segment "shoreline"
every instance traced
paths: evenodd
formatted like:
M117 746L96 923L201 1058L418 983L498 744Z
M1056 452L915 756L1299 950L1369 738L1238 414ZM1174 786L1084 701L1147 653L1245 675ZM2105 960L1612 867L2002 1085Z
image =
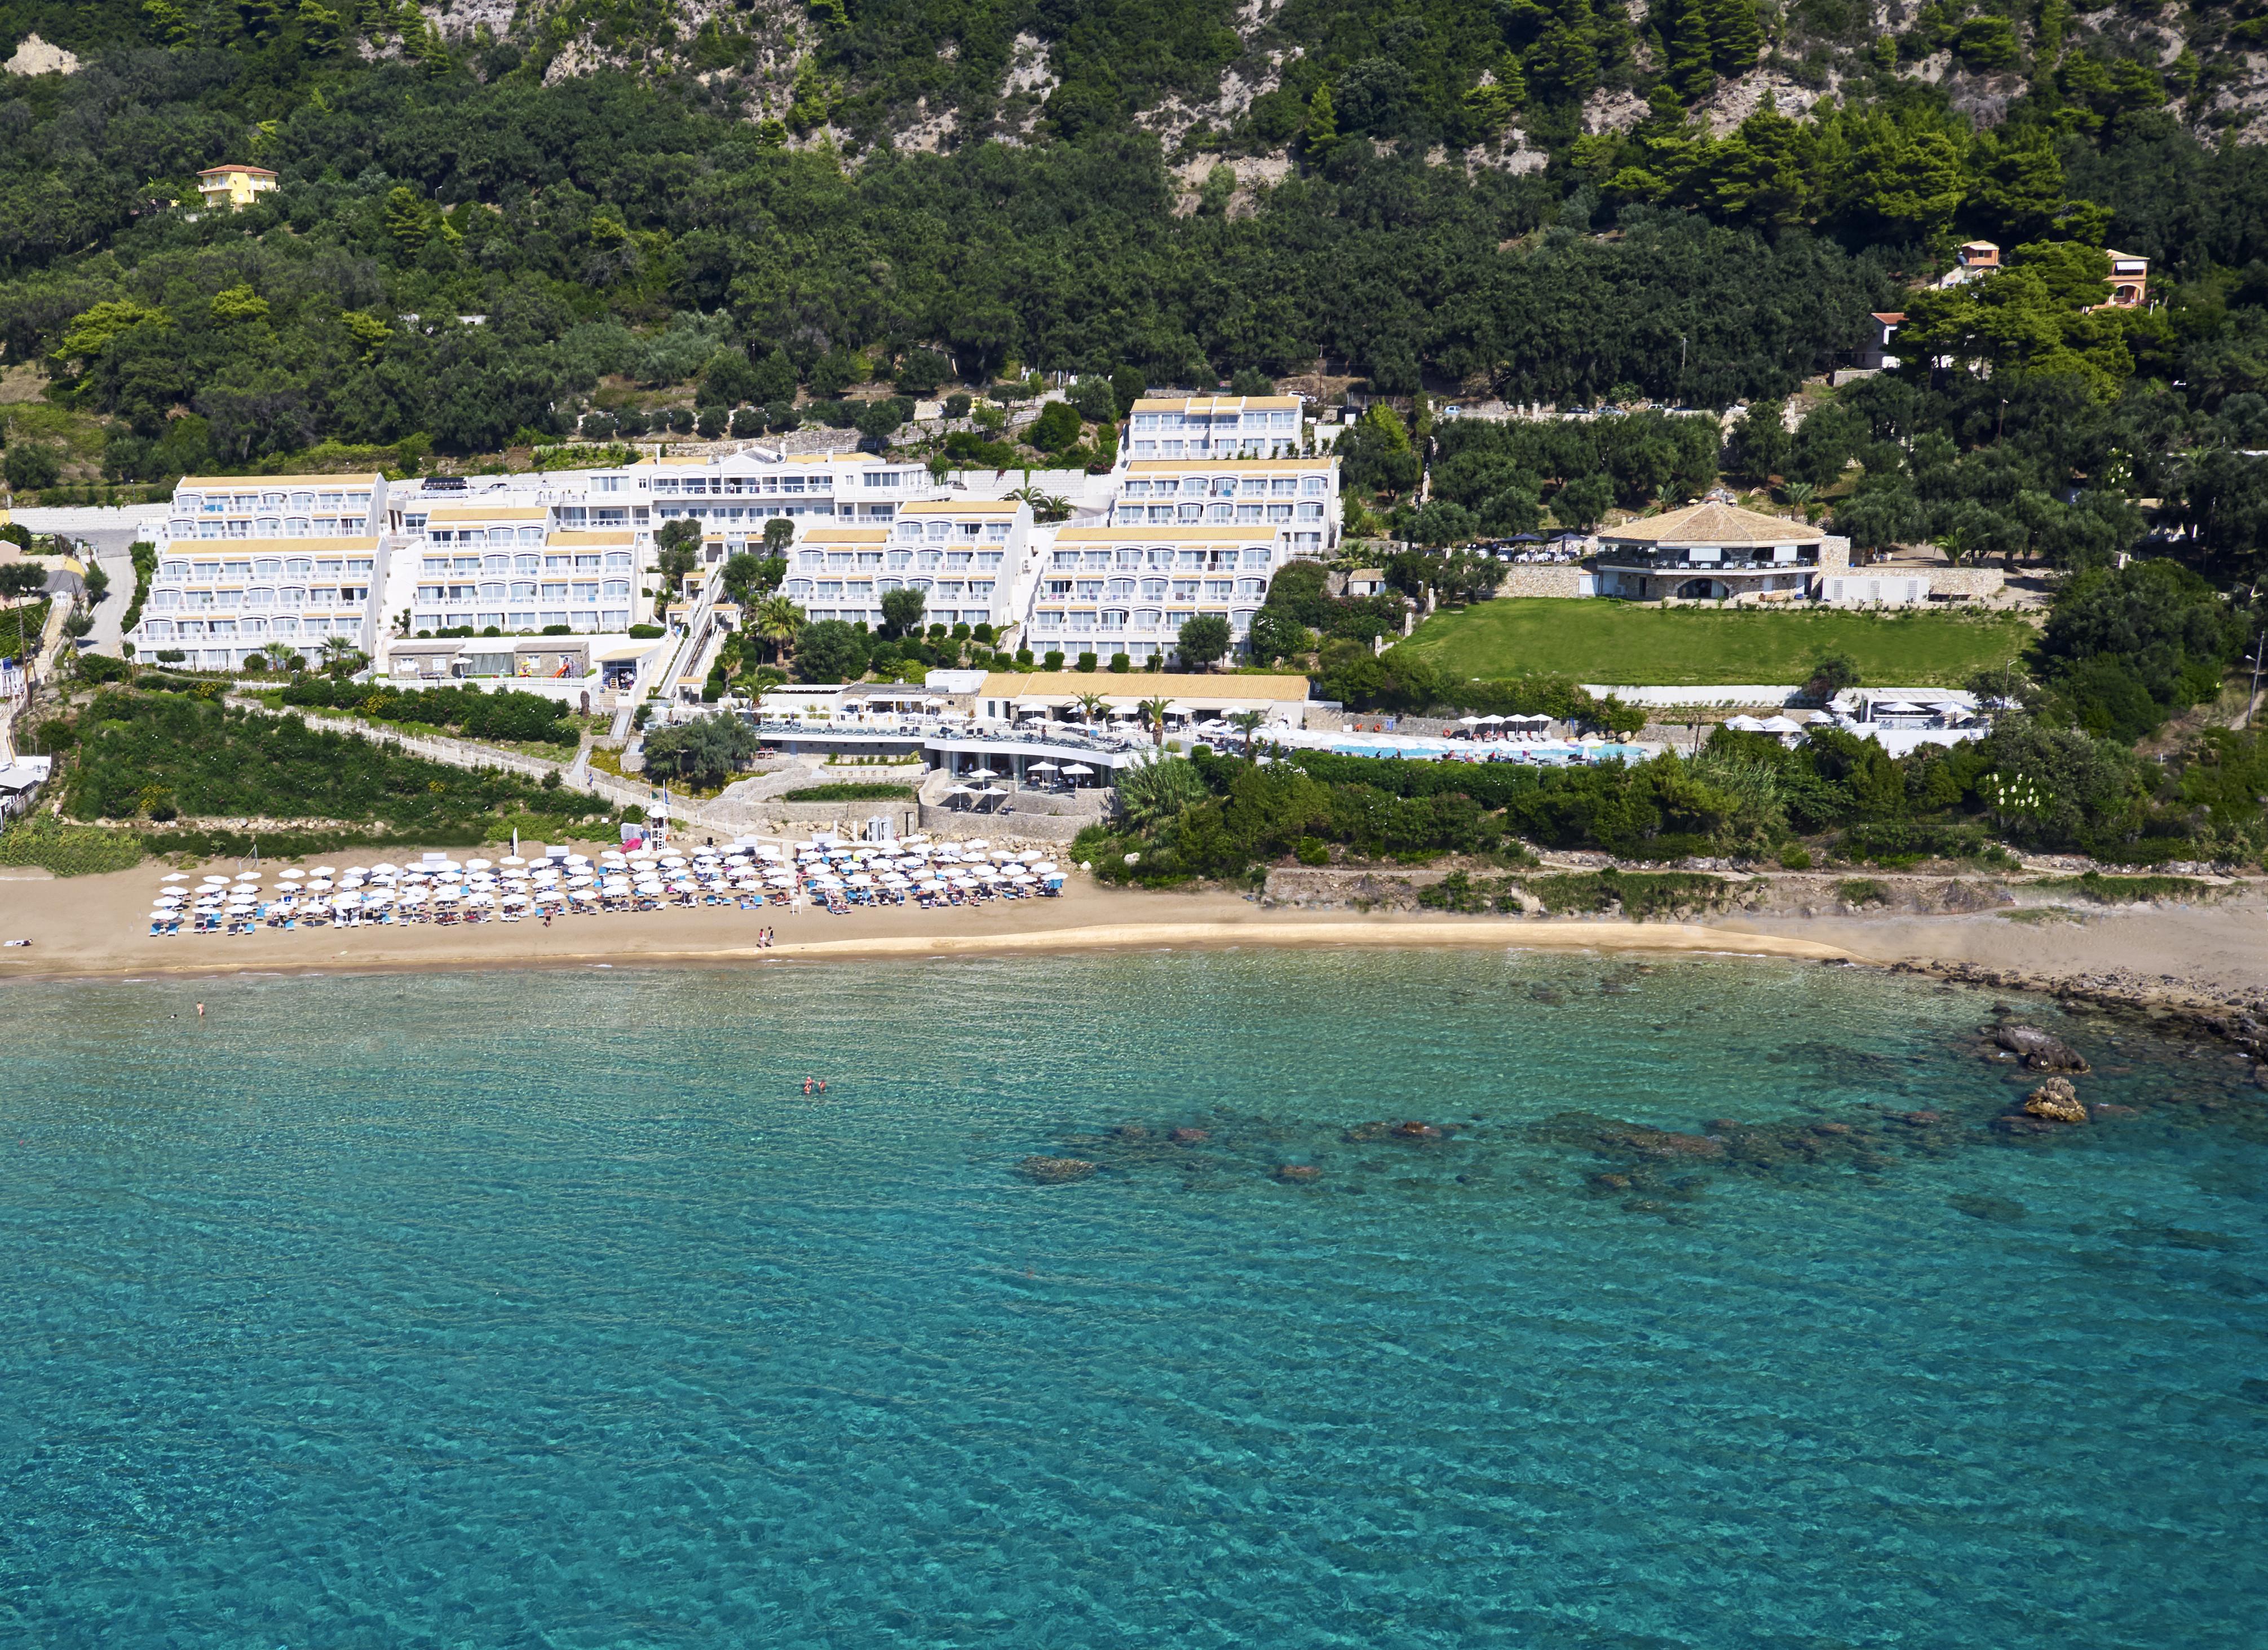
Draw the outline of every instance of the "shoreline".
M450 955L256 958L226 951L224 939L200 959L62 969L29 965L0 970L0 979L49 982L289 973L309 975L571 968L719 965L799 961L914 960L1118 951L1357 948L1584 951L1756 956L1867 965L1873 961L1833 945L1796 937L1736 932L1704 924L1595 920L1542 921L1515 918L1418 919L1388 917L1350 920L1126 923L968 934L871 934L845 938L678 949L498 954L491 947Z
M0 939L30 939L30 947L0 950L0 982L559 968L699 967L1160 950L1409 948L1749 956L1867 967L2135 1011L2161 1023L2191 1024L2268 1059L2268 909L2252 898L2061 914L2053 921L2011 921L1999 910L1936 913L1734 913L1688 921L1468 915L1264 904L1226 890L1136 891L1075 878L1062 897L931 911L914 907L859 908L849 915L712 908L565 918L548 929L536 922L255 932L251 937L148 937L148 902L158 885L155 863L117 873L68 879L18 874L0 878ZM328 856L340 865L376 859L376 852ZM752 944L762 926L776 930L773 947Z

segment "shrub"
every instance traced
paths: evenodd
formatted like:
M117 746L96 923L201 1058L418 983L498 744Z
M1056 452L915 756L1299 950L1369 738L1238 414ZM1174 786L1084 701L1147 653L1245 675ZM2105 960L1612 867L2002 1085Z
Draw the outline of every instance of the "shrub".
M792 803L830 803L874 800L911 800L915 794L910 785L873 782L838 782L802 788L784 793L780 799Z
M101 873L130 868L144 857L141 841L131 833L64 822L43 813L19 821L0 830L0 865L42 867L59 877Z

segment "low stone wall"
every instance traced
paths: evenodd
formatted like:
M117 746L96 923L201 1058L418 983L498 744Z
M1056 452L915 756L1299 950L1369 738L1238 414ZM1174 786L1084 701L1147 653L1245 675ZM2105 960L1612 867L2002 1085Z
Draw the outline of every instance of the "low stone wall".
M1929 569L1931 592L1933 596L1955 596L1987 598L1998 595L2007 587L2007 574L2000 569L1986 567L1942 567Z
M1572 598L1594 593L1595 574L1580 563L1515 564L1507 568L1495 593L1500 597Z
M922 804L918 810L918 829L941 837L958 839L979 837L994 842L1028 841L1039 843L1068 844L1084 829L1098 821L1097 815L1063 816L1015 812L1001 814L969 812L957 808Z

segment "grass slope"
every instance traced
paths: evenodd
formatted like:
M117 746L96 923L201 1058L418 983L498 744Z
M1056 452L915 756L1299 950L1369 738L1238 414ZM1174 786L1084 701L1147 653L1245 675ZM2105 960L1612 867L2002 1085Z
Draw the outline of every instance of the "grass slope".
M1974 617L1938 613L1883 614L1640 607L1610 600L1498 599L1433 616L1419 627L1408 645L1453 674L1486 680L1539 673L1564 674L1588 682L1641 686L1800 683L1822 654L1842 653L1852 659L1866 683L1895 686L1958 685L1976 670L2012 658L2031 637L2031 628L2016 617Z

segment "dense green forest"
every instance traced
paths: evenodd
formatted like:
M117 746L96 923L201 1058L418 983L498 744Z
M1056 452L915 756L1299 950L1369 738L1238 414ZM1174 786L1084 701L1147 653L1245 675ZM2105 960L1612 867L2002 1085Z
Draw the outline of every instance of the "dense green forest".
M1294 0L1255 33L1204 0L972 8L931 0L840 0L693 29L663 4L534 8L509 38L445 38L416 10L374 0L31 4L0 4L0 50L32 30L84 55L77 73L7 77L0 94L0 335L9 361L45 363L69 406L105 422L104 468L120 480L254 461L328 439L479 453L565 429L603 384L681 392L751 413L880 376L925 394L946 374L983 382L1005 366L1101 372L1128 365L1160 386L1339 363L1388 393L1455 386L1565 404L1621 391L1705 407L1780 395L1864 340L1867 320L1968 233L2035 247L2023 316L1931 316L1948 354L1992 360L1996 387L2079 384L2096 409L2089 445L2061 437L2062 405L1992 419L1992 432L2060 443L2014 491L2100 475L2108 441L2137 469L2199 468L2213 501L2247 486L2192 457L2257 440L2268 224L2264 151L2194 136L2220 71L2257 31L2208 8L2173 15L2199 47L2169 68L2048 6L2014 18L1938 0L1904 37L1859 41L1855 11L1813 0L1780 19L1743 0L1663 0L1634 21L1612 5ZM2084 317L2085 257L2106 241L2153 258L2162 307L2141 316ZM1760 62L1822 94L1801 119L1767 107L1717 136L1697 117L1718 82ZM1983 129L1904 67L1934 52L2017 85L2000 123ZM1285 151L1290 174L1233 209L1226 171L1187 200L1167 161ZM245 213L194 211L196 168L247 158L276 169L284 187ZM1874 441L1942 433L1962 453L1996 446L1959 394L1942 410L1869 409ZM1276 84L1228 116L1160 137L1139 122L1165 100L1209 98L1224 71ZM1000 78L1020 32L1045 41L1052 90L1020 116ZM916 106L953 112L944 153L893 145L894 125ZM1549 154L1541 171L1426 164L1432 145ZM1648 99L1629 129L1584 132L1583 99L1608 92ZM574 42L625 65L544 81ZM1883 503L1870 532L1911 527Z

